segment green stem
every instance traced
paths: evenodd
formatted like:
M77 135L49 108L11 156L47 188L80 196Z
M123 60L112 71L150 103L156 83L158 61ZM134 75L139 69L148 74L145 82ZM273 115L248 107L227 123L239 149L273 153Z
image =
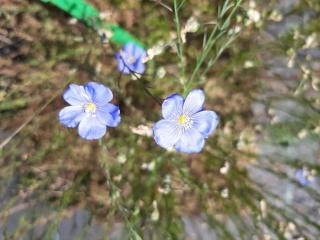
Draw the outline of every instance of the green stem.
M177 39L178 39L177 46L177 51L179 59L180 64L180 82L185 88L185 66L183 48L183 43L181 37L181 29L180 25L179 14L178 12L184 3L184 1L178 6L177 0L174 0L174 19L176 27Z
M227 29L230 25L231 20L240 6L242 0L238 0L229 5L229 1L226 1L222 7L218 11L218 18L217 16L218 21L213 29L210 34L208 39L204 45L203 50L197 60L195 68L192 73L190 78L187 81L184 88L184 95L190 90L191 86L195 79L201 67L204 63L213 47L216 45L217 41L227 34ZM217 53L215 57L212 57L209 61L209 63L206 68L201 75L202 78L204 75L209 69L209 68L213 66L223 52L233 40L227 39L226 43L225 43ZM231 9L230 13L225 17L225 16L230 9ZM219 23L223 20L222 24Z

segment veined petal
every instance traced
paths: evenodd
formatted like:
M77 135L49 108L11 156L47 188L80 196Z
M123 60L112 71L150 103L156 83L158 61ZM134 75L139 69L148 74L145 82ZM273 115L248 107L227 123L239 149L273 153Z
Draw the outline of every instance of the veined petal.
M87 95L84 89L84 87L76 84L69 84L63 95L64 100L71 105L82 105L88 102L89 101L91 101L90 97Z
M103 124L111 127L115 127L118 126L121 120L119 107L115 105L109 103L105 105L99 107L96 113L96 115L99 121Z
M81 137L88 140L92 140L99 139L105 135L106 131L106 126L99 122L97 118L89 115L86 115L80 122L79 126L78 127L78 132Z
M125 44L122 50L124 52L128 54L133 54L135 50L136 46L136 44L132 42L127 42L129 43Z
M138 60L134 65L133 69L132 70L137 73L141 74L144 73L145 69L145 67L144 63L141 62L143 61Z
M185 100L183 108L183 113L190 116L191 115L200 111L204 109L203 108L205 97L203 90L199 89L193 89L188 95Z
M117 64L118 62L117 66L119 71L125 74L130 74L130 70L129 69L124 62L123 56L122 58L119 53L116 54Z
M217 114L213 111L202 111L192 115L192 117L191 118L193 122L193 125L205 138L215 130L219 122L219 119Z
M179 139L181 135L181 128L175 122L168 120L160 120L155 124L153 128L153 132L154 138L157 144L164 148L172 148L176 143Z
M101 84L94 82L88 82L84 87L84 88L86 92L91 98L93 103L94 103L97 105L103 105L111 101L113 97L113 95L110 89L102 84Z
M173 119L179 117L182 113L183 104L184 100L182 96L176 93L175 93L166 98L162 104L162 114L165 119Z
M72 127L76 127L85 115L84 111L82 106L66 106L68 107L64 107L59 113L58 116L59 120L64 126L74 128Z
M182 134L180 140L176 143L175 147L177 151L190 154L193 153L197 153L201 151L204 146L205 141L203 136L200 132L193 128L189 129Z
M146 55L146 51L142 48L138 46L137 45L134 49L133 56L137 59L141 59L145 57Z

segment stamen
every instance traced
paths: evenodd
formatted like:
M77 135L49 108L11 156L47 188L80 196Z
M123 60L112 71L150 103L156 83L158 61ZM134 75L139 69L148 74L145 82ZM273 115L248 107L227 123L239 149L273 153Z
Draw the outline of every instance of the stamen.
M84 111L87 113L94 114L96 110L96 105L92 102L90 102L86 104L84 108Z
M134 56L130 55L127 57L127 61L130 65L131 64L135 63L136 60Z
M182 125L187 121L187 116L185 115L180 115L178 119L179 124Z
M193 122L188 116L183 114L184 115L180 115L178 119L179 126L180 124L184 129L188 129L192 127Z

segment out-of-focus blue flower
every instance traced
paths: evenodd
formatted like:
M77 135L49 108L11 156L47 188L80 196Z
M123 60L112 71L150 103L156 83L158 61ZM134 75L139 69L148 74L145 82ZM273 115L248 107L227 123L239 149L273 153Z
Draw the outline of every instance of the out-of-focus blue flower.
M125 74L129 74L133 72L140 74L144 73L145 69L145 65L143 61L146 56L146 51L142 48L138 46L134 43L132 42L128 42L130 43L125 44L120 52L116 54L116 58L118 63L118 70L123 73Z
M111 90L107 87L101 84L94 82L89 82L83 86L75 84L70 84L63 94L64 100L71 105L63 108L58 114L59 120L64 126L72 128L78 127L78 132L81 137L88 140L100 139L106 133L107 127L117 127L121 120L119 107L110 103L113 97Z
M303 168L304 169L300 169L296 170L295 175L296 180L301 184L301 185L306 186L313 182L315 178L311 174L308 170Z
M213 111L208 111L204 110L204 104L205 96L203 91L199 89L193 89L188 95L185 100L180 94L173 94L165 99L162 105L162 115L164 119L161 120L156 123L153 128L154 138L157 144L164 148L168 149L175 148L177 151L187 153L196 153L201 151L205 144L205 140L216 128L219 122L217 114Z

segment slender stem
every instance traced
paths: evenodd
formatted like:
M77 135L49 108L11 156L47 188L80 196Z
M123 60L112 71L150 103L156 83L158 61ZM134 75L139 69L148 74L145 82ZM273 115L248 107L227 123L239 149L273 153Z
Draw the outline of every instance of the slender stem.
M230 24L231 20L240 6L242 0L238 0L234 3L229 5L229 1L226 1L222 7L218 9L218 15L217 17L218 21L213 29L210 34L203 47L203 50L197 60L196 65L190 77L187 81L184 88L184 95L189 91L192 84L195 80L195 78L210 53L212 49L216 44L218 40L225 36L227 34L227 30ZM215 56L210 59L208 64L206 68L200 76L200 80L214 64L221 55L226 48L231 44L234 39L234 34L231 38L227 39L226 43L219 49ZM224 20L224 18L229 9L232 9L228 15ZM218 23L222 20L221 24Z
M177 40L178 38L177 47L177 51L179 59L180 77L181 81L180 81L183 86L185 86L185 65L184 54L183 43L181 37L181 30L179 16L179 9L183 6L184 2L184 1L181 2L179 6L178 5L177 0L174 0L174 21L176 26Z

